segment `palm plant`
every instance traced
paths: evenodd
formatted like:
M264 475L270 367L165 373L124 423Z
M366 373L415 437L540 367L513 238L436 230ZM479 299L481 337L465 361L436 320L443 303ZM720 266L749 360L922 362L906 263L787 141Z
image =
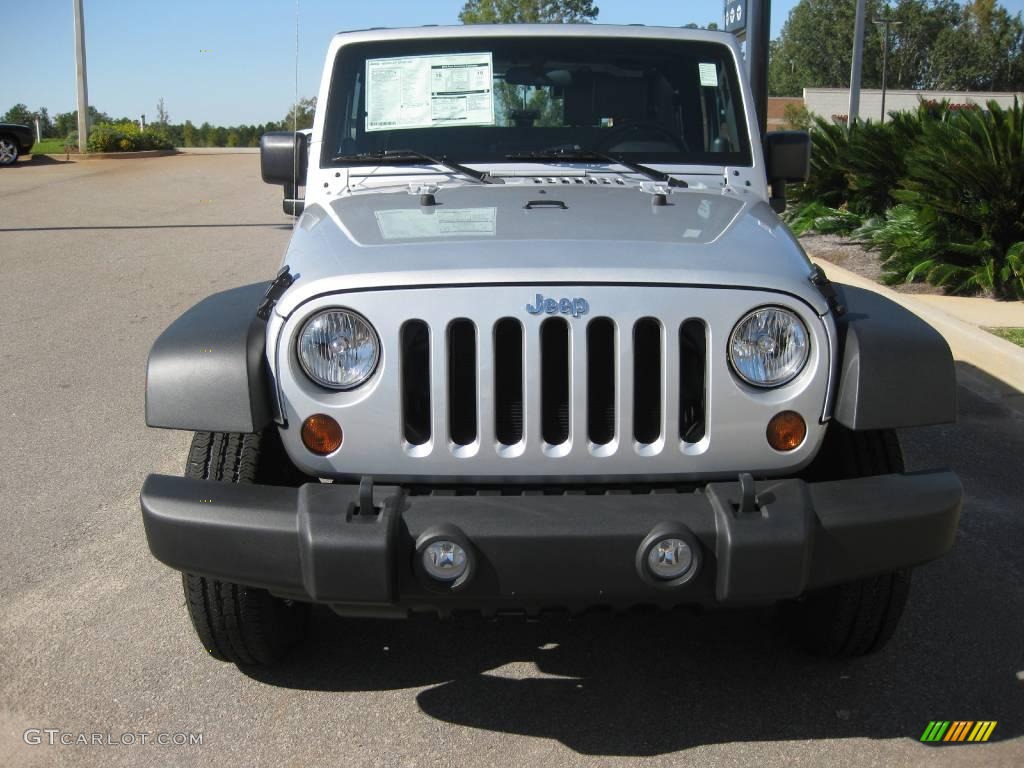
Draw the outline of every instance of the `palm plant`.
M842 169L847 179L850 210L865 215L881 215L896 203L892 194L906 171L907 159L926 122L941 119L949 112L945 109L938 113L922 104L916 112L897 113L886 123L863 122L851 125L847 151L842 159Z
M909 207L888 218L894 230L887 234L876 232L872 241L882 249L886 271L896 280L924 279L958 294L982 290L1001 298L1024 298L1024 111L1016 100L1012 108L1003 109L993 100L986 110L962 110L941 121L922 121L920 135L907 157L905 176L893 197ZM912 244L902 234L908 223L908 210L913 210L917 241Z
M849 138L846 126L815 116L810 131L812 146L810 175L806 182L794 188L793 193L796 210L815 202L833 208L840 208L847 202L849 190L844 165L849 148Z

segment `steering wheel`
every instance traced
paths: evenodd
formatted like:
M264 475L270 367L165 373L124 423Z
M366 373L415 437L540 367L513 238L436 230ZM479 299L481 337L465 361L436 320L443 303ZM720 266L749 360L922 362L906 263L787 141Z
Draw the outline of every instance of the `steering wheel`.
M614 148L616 144L621 143L626 136L635 132L644 130L656 132L665 138L679 151L686 152L688 148L681 138L661 124L648 121L632 121L624 125L610 129L595 148L600 151L607 151Z

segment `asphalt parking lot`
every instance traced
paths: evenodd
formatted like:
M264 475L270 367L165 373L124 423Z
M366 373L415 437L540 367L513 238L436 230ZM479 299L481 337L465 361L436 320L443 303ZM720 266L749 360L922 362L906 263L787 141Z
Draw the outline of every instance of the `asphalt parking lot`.
M881 655L849 662L820 662L793 651L769 612L598 618L556 623L352 621L317 612L314 638L283 668L270 672L243 671L207 658L188 623L178 577L148 555L136 497L147 472L180 473L189 436L145 428L143 413L144 364L151 342L175 316L210 292L273 276L290 233L277 190L260 183L256 155L229 154L60 164L23 162L0 171L0 660L0 765L445 766L538 765L1024 765L1024 408L976 372L963 370L958 425L909 431L902 436L911 469L951 465L965 482L967 500L954 553L917 571L908 610L894 640ZM202 733L202 745L68 745L26 744L25 729L56 729L69 734ZM929 720L998 720L989 744L926 746L917 742Z

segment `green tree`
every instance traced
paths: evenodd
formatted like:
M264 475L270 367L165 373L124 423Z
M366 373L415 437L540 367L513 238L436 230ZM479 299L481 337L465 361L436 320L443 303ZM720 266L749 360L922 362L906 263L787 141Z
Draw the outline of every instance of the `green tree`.
M157 120L156 118L156 123L166 126L169 122L169 115L166 109L163 97L160 97L157 103L156 110Z
M887 82L890 87L914 89L937 87L934 72L933 52L938 39L945 29L955 28L962 23L964 12L957 0L900 0L884 13L899 24L891 26L889 55L887 67ZM882 26L869 29L865 42L880 51L882 43Z
M1011 91L1024 89L1024 24L1019 13L1013 17L1003 8L995 4L995 0L975 0L964 7L960 24L943 29L937 37L932 55L932 86L939 88L997 91Z
M769 88L771 95L800 96L804 87L849 87L855 10L856 4L850 0L801 0L792 9L777 40L773 41L770 48ZM880 82L880 66L881 52L879 46L864 44L863 87L871 87ZM883 5L882 0L867 0L867 15L869 19L877 17Z
M0 122L19 124L29 126L34 126L33 113L25 104L19 103L10 108L0 119Z
M994 0L973 0L962 5L958 0L868 0L862 81L864 88L878 88L881 82L882 28L870 22L885 17L897 22L890 30L887 82L891 88L938 89L1017 90L1024 86L1024 29L1020 15L1012 16ZM850 0L800 0L790 13L778 39L772 43L769 88L773 95L799 95L803 87L849 87L855 4Z
M308 98L302 98L290 108L281 125L283 130L298 130L312 128L313 124L317 100L316 96Z
M597 18L599 9L593 4L593 0L467 0L459 16L459 20L465 24L494 23L581 23L592 22Z
M77 119L78 113L76 110L64 113L58 113L54 118L54 132L57 137L66 137L73 132L77 132ZM90 105L88 109L89 121L90 126L102 123L111 123L115 122L108 114L100 111L95 107Z
M36 111L39 117L41 133L44 138L54 137L58 135L55 131L53 121L50 117L46 107L41 107Z

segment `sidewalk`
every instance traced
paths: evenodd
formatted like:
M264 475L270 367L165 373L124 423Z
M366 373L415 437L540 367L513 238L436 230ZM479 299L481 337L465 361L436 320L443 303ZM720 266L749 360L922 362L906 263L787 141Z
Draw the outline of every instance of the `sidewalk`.
M1024 327L1024 302L1002 302L984 298L961 297L926 294L915 294L913 298L941 310L970 324L982 327Z
M989 299L982 299L899 293L829 262L815 258L810 254L813 262L820 265L833 282L845 283L877 292L898 303L916 314L940 332L949 344L955 359L972 365L1013 388L1019 393L1024 393L1024 348L984 331L980 326L1005 327L1024 327L1024 303L997 302Z

